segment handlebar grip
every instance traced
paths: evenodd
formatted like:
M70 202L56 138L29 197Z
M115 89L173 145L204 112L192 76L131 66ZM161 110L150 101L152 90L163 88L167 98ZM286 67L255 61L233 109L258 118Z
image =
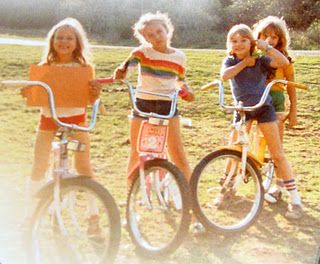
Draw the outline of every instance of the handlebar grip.
M300 88L298 89L308 90L308 87L306 85L300 84L294 82L288 81L287 83L287 87Z
M96 80L101 84L110 84L114 83L115 79L114 81L113 77L108 77L110 78L103 78Z
M216 81L213 81L200 87L200 90L205 91L210 89L214 87L219 85L219 81L215 80Z

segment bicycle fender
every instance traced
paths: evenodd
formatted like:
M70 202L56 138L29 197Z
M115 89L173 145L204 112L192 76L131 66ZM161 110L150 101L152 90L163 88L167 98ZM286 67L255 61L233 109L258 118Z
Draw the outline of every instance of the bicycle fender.
M248 152L247 154L247 158L251 160L258 168L261 168L263 165L263 163L258 160L251 152ZM222 146L217 148L220 148L218 149L225 150L229 150L236 151L241 153L242 151L241 147L239 146Z

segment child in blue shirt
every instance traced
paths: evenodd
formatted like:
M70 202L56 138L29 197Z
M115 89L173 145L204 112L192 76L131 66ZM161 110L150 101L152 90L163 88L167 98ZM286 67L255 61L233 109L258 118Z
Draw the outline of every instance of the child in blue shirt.
M250 28L243 24L232 26L227 37L227 48L229 56L224 60L221 71L221 77L222 81L231 80L232 93L236 101L242 101L245 106L251 106L257 104L260 100L266 85L266 79L269 72L279 67L284 67L290 63L283 54L263 40L255 40ZM246 113L247 127L250 128L251 122L254 118L258 121L258 125L266 140L271 157L275 163L275 168L277 176L283 179L285 186L289 193L291 202L286 213L286 218L297 219L303 217L303 211L300 196L297 189L292 169L285 156L281 141L277 124L275 111L272 105L272 100L270 95L263 106L257 110ZM267 56L262 56L256 57L252 56L255 47L265 52ZM236 119L240 119L237 115Z

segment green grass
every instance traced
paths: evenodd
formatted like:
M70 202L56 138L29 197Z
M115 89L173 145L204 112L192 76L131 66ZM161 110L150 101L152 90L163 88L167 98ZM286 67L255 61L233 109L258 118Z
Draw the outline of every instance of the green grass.
M288 263L293 260L297 263L312 263L316 253L316 248L320 243L320 190L319 186L320 178L319 156L320 128L320 82L319 75L320 56L304 56L295 57L296 81L309 85L309 91L298 91L299 123L296 129L286 130L284 144L289 160L295 171L307 216L299 222L290 222L284 218L286 202L270 207L266 203L257 223L243 234L232 236L208 236L199 238L191 237L166 263L267 263L270 254L274 254L277 263ZM192 118L193 127L182 129L185 146L191 166L194 167L202 157L226 141L232 116L223 112L219 106L217 92L200 92L198 88L202 85L219 76L219 69L225 53L213 51L193 51L186 51L188 62L187 76L190 84L194 89L197 99L192 103L181 102L178 107L183 116ZM102 97L108 112L107 116L100 116L96 127L92 135L92 160L99 181L109 189L118 202L126 200L126 166L129 152L127 116L131 110L127 92L104 92ZM27 108L19 93L19 89L8 88L0 90L0 171L9 174L19 171L25 177L29 175L32 159L33 145L39 110ZM1 79L28 79L28 65L39 62L42 49L37 47L7 46L3 44L0 48ZM129 49L115 48L111 49L94 49L94 62L96 66L96 77L110 76L114 69L128 55ZM127 261L136 261L127 232L123 232L121 255ZM24 178L14 183L23 186Z

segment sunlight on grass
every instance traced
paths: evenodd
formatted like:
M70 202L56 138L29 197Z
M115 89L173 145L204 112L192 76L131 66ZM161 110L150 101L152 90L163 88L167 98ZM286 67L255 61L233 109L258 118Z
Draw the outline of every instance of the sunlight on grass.
M291 164L295 171L307 215L298 229L301 233L298 238L291 237L290 244L285 242L288 236L286 229L295 226L283 217L286 207L286 202L270 209L265 203L263 212L255 226L232 242L228 237L223 240L218 236L208 239L199 240L192 238L172 257L172 263L206 263L223 263L223 257L236 261L246 253L239 253L239 247L252 249L256 238L275 244L269 246L280 252L299 258L301 250L306 247L313 248L320 243L319 223L320 215L319 203L320 199L319 183L320 179L319 154L320 143L320 82L319 75L320 56L296 56L295 60L296 74L296 81L309 85L309 91L298 91L298 116L299 124L296 129L285 131L284 146ZM192 103L179 102L179 109L181 114L192 119L194 127L182 129L183 139L192 169L204 155L210 152L225 140L229 133L232 115L224 113L219 107L217 91L205 92L198 91L200 86L219 77L219 70L224 53L212 51L193 51L186 51L188 59L187 77L191 86L194 88L197 99ZM127 192L126 179L126 168L129 151L128 138L128 116L130 109L128 94L124 91L103 92L102 98L108 112L107 116L100 116L96 127L92 133L92 161L99 181L108 188L117 201L125 201ZM0 171L8 173L15 173L15 165L29 170L32 162L33 143L39 114L37 110L27 108L19 93L19 89L1 89L0 94ZM28 65L39 62L42 51L41 47L33 47L11 46L2 45L0 51L1 79L26 79L28 75ZM127 57L129 49L94 49L94 62L96 66L96 77L110 76L115 68ZM305 255L306 264L311 262L313 256ZM126 233L123 243L130 243ZM249 258L247 264L255 260ZM305 250L306 255L312 251ZM29 171L25 171L25 175L29 175ZM198 251L196 255L191 252ZM117 84L112 89L118 88ZM244 261L236 263L247 263Z

